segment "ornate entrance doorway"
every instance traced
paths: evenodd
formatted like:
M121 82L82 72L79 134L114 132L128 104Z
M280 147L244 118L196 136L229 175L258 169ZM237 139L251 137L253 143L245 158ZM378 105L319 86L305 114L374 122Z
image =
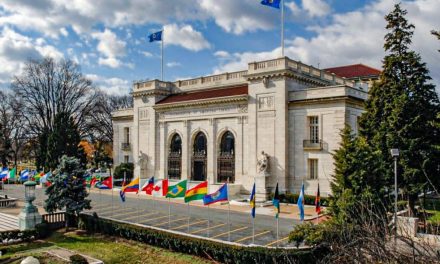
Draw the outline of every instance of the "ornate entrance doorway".
M171 140L169 149L168 158L168 178L171 179L180 179L181 177L181 166L182 154L181 156L182 150L182 143L181 138L178 133L174 134Z
M205 181L207 177L207 140L205 135L203 132L199 132L196 136L194 140L192 157L191 180L198 181Z
M235 139L233 134L229 130L223 134L221 139L218 157L217 160L217 183L226 182L229 180L230 183L234 183L235 179Z

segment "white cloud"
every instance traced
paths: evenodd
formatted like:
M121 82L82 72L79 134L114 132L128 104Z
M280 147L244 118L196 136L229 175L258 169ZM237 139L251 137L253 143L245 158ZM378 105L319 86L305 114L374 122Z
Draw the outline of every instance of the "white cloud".
M383 38L386 33L384 16L393 9L394 1L380 0L368 5L357 11L332 15L330 23L323 26L316 26L307 28L316 34L311 38L296 37L286 41L285 55L295 60L314 65L320 64L322 68L347 64L362 63L381 68L384 55L383 44ZM440 55L438 51L438 41L430 34L430 30L439 27L437 10L440 10L440 1L436 0L403 1L403 8L408 10L408 20L416 26L412 48L421 54L423 61L427 62L430 72L436 83L440 83L440 66L438 62ZM253 53L254 52L236 53L228 60L224 61L215 68L213 72L221 72L246 69L248 62L276 58L280 56L280 48L269 51Z
M63 54L54 47L50 45L45 44L45 42L40 39L34 40L26 36L22 35L7 27L4 27L0 33L0 66L0 83L5 84L10 82L13 75L21 74L24 64L29 59L39 59L45 56L50 56L56 59L60 59L63 58Z
M219 50L221 51L216 51L214 54L214 56L221 58L226 58L230 57L230 54L226 51L225 51Z
M170 68L175 67L181 66L181 63L177 62L170 62L166 63L166 66Z
M321 17L326 15L329 14L330 10L331 10L329 5L323 0L302 0L302 6L305 11L312 17Z
M130 91L131 86L131 82L120 78L112 77L109 78L95 74L85 74L86 78L90 79L94 84L95 85L103 91L109 94L113 94L122 95L128 94Z
M185 25L179 26L175 24L164 25L164 33L163 40L165 45L175 45L180 46L189 50L195 51L199 51L203 49L210 48L209 42L205 39L201 33L193 29L192 25Z
M140 53L146 57L151 57L154 55L152 53L145 51L140 51Z
M121 66L122 62L117 58L125 56L125 52L126 42L122 40L118 39L115 33L110 30L106 28L103 32L98 32L92 33L92 37L98 40L97 50L104 56L99 58L98 63L101 65L105 65L113 68L117 68Z
M245 32L251 32L259 30L265 30L272 29L277 24L279 15L279 10L263 6L258 1L252 0L224 0L220 1L216 0L199 0L200 5L210 16L214 18L216 24L222 28L227 32L230 32L236 34L241 34Z

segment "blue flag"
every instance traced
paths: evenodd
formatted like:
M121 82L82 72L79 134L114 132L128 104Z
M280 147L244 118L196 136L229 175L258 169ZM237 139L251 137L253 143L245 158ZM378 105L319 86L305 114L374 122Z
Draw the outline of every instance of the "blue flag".
M254 183L251 194L250 199L251 211L251 215L254 219L255 217L255 211L256 203L255 190L256 186L255 183Z
M119 194L120 194L121 201L124 202L125 202L125 192L124 192L121 190Z
M5 169L4 167L0 173L0 179L4 179L5 178L9 175L9 171L7 167Z
M149 38L149 42L160 41L162 40L162 32L164 31L158 31L160 32L156 32L148 36Z
M22 171L20 175L20 180L23 181L27 181L29 178L29 171L30 170L26 169Z
M280 4L281 0L262 0L261 3L261 4L271 7L275 8L280 9Z
M275 217L278 218L280 213L280 198L279 194L278 183L277 184L275 190L274 196L272 201L273 203L273 205L276 209L276 213Z
M221 187L215 192L214 193L205 195L203 199L204 205L207 205L222 201L228 201L228 190L226 182L222 187Z
M303 221L304 221L304 185L303 183L301 189L297 204L299 209L300 215L300 220Z

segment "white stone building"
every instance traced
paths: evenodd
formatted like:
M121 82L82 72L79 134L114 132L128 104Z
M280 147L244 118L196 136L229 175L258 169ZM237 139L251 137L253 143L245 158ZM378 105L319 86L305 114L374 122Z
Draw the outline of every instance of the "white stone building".
M334 168L332 154L339 146L341 129L348 123L356 132L358 116L363 112L363 102L367 97L368 84L378 77L379 71L360 64L323 70L286 58L249 63L247 70L172 82L165 82L157 80L135 82L133 86L134 108L116 111L113 115L114 135L114 165L124 162L135 162L135 176L141 176L142 183L151 176L173 180L188 179L191 185L206 179L209 183L210 190L214 190L229 179L231 194L248 194L255 179L258 197L262 199L273 190L278 180L281 192L288 191L298 193L303 181L306 194L315 194L319 183L322 196L328 196ZM264 172L259 172L258 160L262 157L263 150L268 156L268 169Z

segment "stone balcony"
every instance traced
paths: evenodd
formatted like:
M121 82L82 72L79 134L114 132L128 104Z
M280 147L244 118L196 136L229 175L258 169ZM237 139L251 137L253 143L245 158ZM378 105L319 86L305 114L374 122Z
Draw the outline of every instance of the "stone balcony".
M126 151L130 151L131 149L131 145L130 143L122 142L121 145L121 150Z
M308 140L303 140L303 149L306 150L322 150L323 148L323 141L321 140L312 140L306 139Z

